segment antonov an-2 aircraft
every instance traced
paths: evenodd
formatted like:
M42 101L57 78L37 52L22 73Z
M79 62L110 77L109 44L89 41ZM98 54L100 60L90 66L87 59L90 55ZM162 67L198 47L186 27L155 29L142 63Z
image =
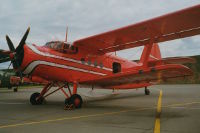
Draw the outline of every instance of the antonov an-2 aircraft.
M1 54L7 55L10 59L15 70L20 73L20 77L26 76L30 78L35 77L48 81L40 93L33 93L30 98L31 105L38 105L43 103L44 98L59 90L63 92L66 97L65 102L66 106L71 105L75 108L81 108L83 102L81 96L77 93L77 89L82 87L116 89L132 89L145 87L145 93L149 94L147 87L159 80L163 80L192 75L192 71L184 65L177 63L180 61L185 61L185 59L178 58L175 64L168 63L161 58L160 51L158 45L158 43L192 36L200 34L200 5L196 5L185 9L168 14L148 20L92 36L75 41L72 43L67 42L67 40L63 41L52 41L47 43L43 46L38 46L35 44L27 44L26 41L30 28L28 28L16 49L8 36L6 38L10 51L0 50ZM140 46L145 46L139 61L135 62L118 57L110 53ZM57 89L49 93L52 87L57 87ZM69 86L73 86L72 92Z

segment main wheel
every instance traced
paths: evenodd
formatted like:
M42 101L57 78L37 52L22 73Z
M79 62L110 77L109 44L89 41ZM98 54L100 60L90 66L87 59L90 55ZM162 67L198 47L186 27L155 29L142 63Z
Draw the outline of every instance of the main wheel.
M73 94L70 98L66 99L65 100L65 105L69 106L72 105L75 107L73 108L77 108L77 109L82 107L82 103L83 103L81 96L77 94Z
M37 98L39 97L40 93L36 92L37 93L33 93L30 98L30 103L33 105L41 105L43 103L44 99L43 97L42 97L38 99Z

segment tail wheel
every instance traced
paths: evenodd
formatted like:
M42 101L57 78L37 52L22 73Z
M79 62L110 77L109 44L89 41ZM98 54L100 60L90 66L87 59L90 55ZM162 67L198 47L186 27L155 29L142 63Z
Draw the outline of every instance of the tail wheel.
M40 95L40 93L36 92L37 93L33 93L30 98L30 103L33 105L41 105L43 103L44 99L45 98L41 97L38 99L38 98Z
M145 89L145 95L150 95L150 90L146 88Z
M14 92L18 92L18 88L16 86L13 90Z
M75 109L76 107L77 109L82 107L82 103L83 103L81 96L77 94L75 94L70 97L71 98L65 99L65 105L68 106L73 105Z

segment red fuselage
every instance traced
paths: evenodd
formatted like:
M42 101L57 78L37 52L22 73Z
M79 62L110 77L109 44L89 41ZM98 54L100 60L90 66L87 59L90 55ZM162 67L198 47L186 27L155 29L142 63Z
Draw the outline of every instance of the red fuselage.
M139 65L135 62L134 62L119 58L119 57L115 56L111 53L106 54L97 56L98 55L89 55L86 51L79 49L80 50L76 53L66 53L62 52L43 46L40 47L33 44L34 45L24 45L24 56L23 61L21 66L21 70L23 70L23 73L27 75L36 76L43 78L49 81L73 82L75 81L77 82L81 82L89 80L101 78L102 76L106 76L114 74L113 71L113 62L118 63L120 64L121 72L124 72L134 68L135 70Z

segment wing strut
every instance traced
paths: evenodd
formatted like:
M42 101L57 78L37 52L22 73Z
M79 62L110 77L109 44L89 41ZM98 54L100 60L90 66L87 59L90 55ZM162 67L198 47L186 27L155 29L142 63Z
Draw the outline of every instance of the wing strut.
M143 66L146 67L148 66L148 61L151 51L153 44L153 43L149 44L148 44L144 46L144 48L143 52L141 56L140 63L142 63Z
M141 66L148 67L148 60L151 53L152 48L154 43L154 39L152 36L149 42L150 43L146 45L145 44L144 49L141 56L140 63L143 65Z

